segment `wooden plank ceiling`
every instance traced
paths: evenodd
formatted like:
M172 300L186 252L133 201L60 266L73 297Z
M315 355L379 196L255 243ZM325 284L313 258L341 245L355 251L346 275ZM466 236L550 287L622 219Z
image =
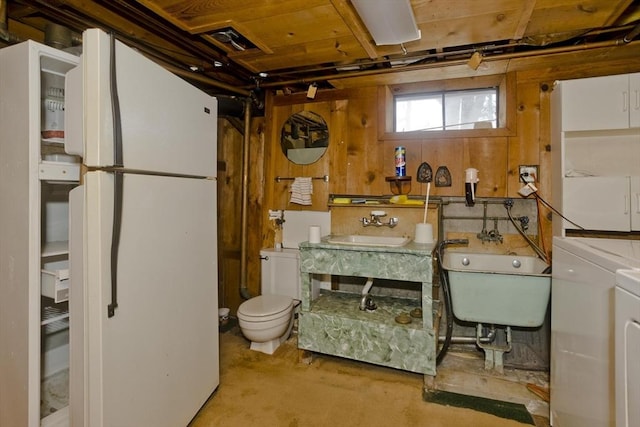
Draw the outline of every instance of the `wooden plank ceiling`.
M503 0L481 1L459 0L410 0L422 38L399 46L376 46L349 0L0 0L7 5L9 30L20 38L38 38L49 22L65 26L78 34L85 28L96 26L111 31L174 70L197 77L205 86L209 83L213 91L227 91L230 87L248 90L260 83L265 87L302 89L311 82L338 82L342 75L352 77L360 72L369 76L418 63L436 63L454 59L466 61L476 51L488 56L492 54L540 49L623 38L630 33L640 18L640 0ZM492 67L491 72L499 71L499 67Z

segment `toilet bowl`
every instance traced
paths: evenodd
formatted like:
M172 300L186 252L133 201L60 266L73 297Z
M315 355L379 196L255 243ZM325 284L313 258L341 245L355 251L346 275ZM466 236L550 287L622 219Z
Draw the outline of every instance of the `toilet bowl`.
M283 240L284 248L268 248L260 250L261 274L260 295L249 299L241 304L237 312L238 324L242 333L251 342L250 349L272 355L280 344L288 339L293 328L295 311L300 302L301 280L299 265L299 243L308 239L309 226L319 224L324 233L328 234L330 230L330 213L309 211L285 211L284 216L286 220L283 225ZM319 288L325 282L318 282L316 287L315 278L311 288L312 297L319 295ZM326 285L330 288L330 277Z
M237 312L239 326L244 336L251 341L250 349L268 354L273 354L280 344L289 338L293 325L294 300L290 297L281 295L261 295L250 299L241 304Z

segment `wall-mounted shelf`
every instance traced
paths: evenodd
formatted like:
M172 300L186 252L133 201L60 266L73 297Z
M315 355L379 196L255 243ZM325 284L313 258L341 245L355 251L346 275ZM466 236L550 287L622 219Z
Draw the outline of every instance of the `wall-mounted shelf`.
M390 177L386 177L384 181L389 182L392 194L397 195L405 195L409 193L411 189L411 185L412 177L410 176L394 176Z
M384 205L391 207L414 208L419 208L424 209L424 196L420 195L411 196L407 195L384 195L380 196L362 195L351 195L329 194L328 207L358 207ZM442 198L439 196L429 198L429 207L434 209L442 204ZM400 198L404 198L405 202L394 202L395 198Z

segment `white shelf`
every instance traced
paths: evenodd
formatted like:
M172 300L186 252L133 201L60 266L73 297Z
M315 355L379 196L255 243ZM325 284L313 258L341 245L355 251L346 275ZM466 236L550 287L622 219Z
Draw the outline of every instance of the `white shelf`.
M62 255L69 255L69 241L56 241L54 242L47 242L43 245L41 257L50 257Z
M67 307L51 306L44 306L42 309L41 326L45 328L45 333L48 334L60 331L69 328L69 313Z
M42 138L41 141L44 144L65 145L64 144L65 141L64 138Z
M39 172L39 179L43 181L58 182L78 182L80 175L80 163L68 163L48 161L40 161Z

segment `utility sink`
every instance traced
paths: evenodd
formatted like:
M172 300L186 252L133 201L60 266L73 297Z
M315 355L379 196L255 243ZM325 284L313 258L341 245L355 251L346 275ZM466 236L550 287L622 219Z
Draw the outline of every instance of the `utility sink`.
M406 237L386 236L351 235L331 235L327 240L328 243L333 244L337 244L359 246L397 247L405 246L411 239Z

